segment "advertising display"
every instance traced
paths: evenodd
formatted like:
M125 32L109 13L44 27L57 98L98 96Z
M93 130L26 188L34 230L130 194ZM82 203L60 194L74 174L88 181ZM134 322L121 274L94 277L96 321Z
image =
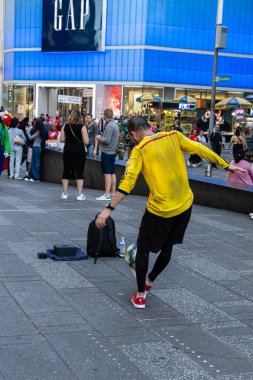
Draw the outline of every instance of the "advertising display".
M43 0L42 40L42 51L48 52L71 51L100 51L104 49L102 45L102 33L104 2L103 0Z
M121 115L121 103L122 91L122 87L120 86L109 86L108 91L108 108L112 109L113 111L114 117L120 117Z

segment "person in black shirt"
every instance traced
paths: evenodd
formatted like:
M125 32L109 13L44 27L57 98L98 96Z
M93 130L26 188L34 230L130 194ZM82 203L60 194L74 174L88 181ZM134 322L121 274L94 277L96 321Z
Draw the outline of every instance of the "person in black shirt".
M221 155L222 143L222 134L221 134L219 125L215 125L215 128L213 132L211 133L210 138L211 147L214 152L220 156ZM212 164L213 169L218 167L214 164Z

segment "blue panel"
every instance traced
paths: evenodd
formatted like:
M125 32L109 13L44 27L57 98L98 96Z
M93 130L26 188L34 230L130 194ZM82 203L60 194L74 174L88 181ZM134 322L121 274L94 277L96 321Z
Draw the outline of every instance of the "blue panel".
M35 81L39 80L52 81L143 81L144 50L113 50L102 53L84 53L80 52L74 53L44 53L36 51L21 51L13 53L5 53L6 65L5 80L28 80ZM15 60L14 73L10 71L12 65L7 61L10 55Z
M173 47L188 49L213 50L214 44L214 38L216 14L216 8L217 0L210 0L206 1L200 0L148 0L147 17L147 24L146 45L154 46Z
M163 51L146 50L145 55L145 59L144 82L155 82L192 85L203 86L211 86L212 82L212 75L213 55L205 55L185 53L180 53ZM222 76L231 75L231 81L227 82L219 82L218 87L245 88L253 89L253 60L248 58L226 57L220 56L218 63L218 75Z

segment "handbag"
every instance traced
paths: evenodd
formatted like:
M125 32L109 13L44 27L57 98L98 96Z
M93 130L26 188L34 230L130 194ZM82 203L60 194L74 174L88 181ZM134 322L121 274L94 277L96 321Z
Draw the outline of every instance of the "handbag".
M25 145L25 143L24 139L17 135L15 135L13 139L14 144L23 145Z
M73 131L71 125L69 124L70 129L73 135L78 142L84 146L84 149L87 154L87 148L85 144L78 139L78 138Z

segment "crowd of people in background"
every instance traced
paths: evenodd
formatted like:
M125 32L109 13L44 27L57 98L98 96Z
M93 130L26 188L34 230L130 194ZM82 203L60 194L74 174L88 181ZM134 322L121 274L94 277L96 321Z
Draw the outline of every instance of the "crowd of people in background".
M46 145L55 144L56 148L63 151L63 170L62 181L63 191L61 195L62 199L68 199L68 192L69 180L74 179L77 185L77 200L86 200L83 191L84 182L83 178L86 156L95 158L101 156L101 169L105 182L105 193L96 200L110 200L114 197L116 188L115 161L119 145L127 148L130 154L134 142L129 138L127 127L129 118L123 116L120 120L120 129L111 109L106 109L98 121L90 114L83 115L78 111L73 111L64 125L62 125L60 117L56 115L54 119L49 115L42 114L31 121L26 117L21 120L6 113L5 122L0 118L0 175L4 169L4 164L10 179L19 180L23 179L28 182L40 182L41 161ZM252 137L252 131L245 129L244 133L241 128L237 126L227 148L232 149L233 159L232 164L245 169L247 173L240 172L229 173L227 181L253 185L253 173L251 164L244 159L247 148L253 150ZM206 122L209 116L207 111L205 117L198 121L188 137L191 140L207 146L220 156L225 146L224 138L222 134L220 122L215 124L214 129L209 136L206 126ZM202 158L196 154L191 154L187 161L187 165L196 168L202 164ZM180 124L180 120L177 116L171 129L183 133ZM160 133L159 125L150 124L151 133ZM21 176L21 167L25 162L25 176ZM221 118L220 112L217 117ZM215 164L211 165L216 168Z

